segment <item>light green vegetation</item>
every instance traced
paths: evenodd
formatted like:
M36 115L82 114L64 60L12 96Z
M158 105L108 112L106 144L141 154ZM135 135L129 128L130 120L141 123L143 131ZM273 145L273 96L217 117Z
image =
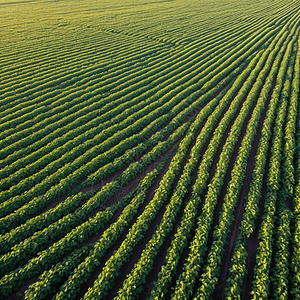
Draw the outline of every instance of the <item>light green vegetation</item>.
M300 120L298 116L300 50L299 35L300 1L216 0L66 0L60 1L32 0L0 0L0 298L57 299L300 299L300 155Z

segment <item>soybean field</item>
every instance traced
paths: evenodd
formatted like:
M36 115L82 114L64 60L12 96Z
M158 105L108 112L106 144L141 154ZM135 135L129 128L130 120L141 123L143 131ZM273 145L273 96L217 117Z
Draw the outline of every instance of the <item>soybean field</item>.
M0 0L0 299L118 299L176 300L187 299L300 299L300 129L299 106L300 61L300 0L121 0Z

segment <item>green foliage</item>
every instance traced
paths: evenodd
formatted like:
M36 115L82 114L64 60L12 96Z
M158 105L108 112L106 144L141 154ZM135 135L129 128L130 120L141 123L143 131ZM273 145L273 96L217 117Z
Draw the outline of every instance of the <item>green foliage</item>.
M299 159L300 124L298 119L299 69L299 2L290 0L286 1L207 1L185 0L142 2L138 0L81 1L79 5L73 1L24 1L17 4L12 0L0 0L1 30L0 60L1 70L0 101L0 299L14 296L29 299L75 299L80 294L83 299L105 299L114 287L128 260L135 256L136 263L122 278L116 299L140 299L146 286L150 300L164 299L169 295L174 299L211 299L219 279L225 246L229 239L231 226L240 226L235 247L229 268L230 274L225 291L226 299L240 299L246 274L247 244L253 233L259 230L259 237L252 294L253 298L298 299L300 294ZM245 179L249 154L258 129L261 133L251 184L241 225L233 219ZM264 177L267 190L261 228L255 228ZM225 196L220 214L216 215L216 209L224 190ZM155 218L160 219L151 236L147 236ZM223 185L227 175L231 175L228 187ZM208 238L214 239L208 249ZM144 248L136 247L141 240Z
M227 282L226 291L226 297L229 299L240 299L241 287L245 273L247 254L242 252L247 242L247 238L253 233L258 211L258 202L261 196L261 192L263 177L266 161L266 157L273 129L274 135L272 150L272 154L268 176L268 184L269 192L267 196L265 205L266 213L263 223L260 230L260 239L266 238L265 243L261 242L257 258L255 286L253 293L255 297L265 297L268 289L268 274L270 265L271 255L270 249L273 229L274 217L267 216L268 211L274 216L275 202L271 202L277 198L270 192L270 188L275 193L277 193L279 182L281 151L283 135L283 124L286 112L286 98L282 93L281 106L276 121L275 129L272 125L276 114L277 104L279 98L279 94L284 82L284 78L295 37L291 33L291 40L288 45L279 70L280 77L277 77L277 84L272 95L268 112L262 128L262 135L255 159L255 166L252 175L252 181L248 195L237 244L234 251L230 275ZM277 72L280 60L280 56L274 61L273 74ZM284 47L279 53L283 55L284 51ZM269 79L269 85L273 82ZM259 267L265 271L259 271ZM285 38L281 38L281 43L284 39ZM236 270L242 270L240 273Z

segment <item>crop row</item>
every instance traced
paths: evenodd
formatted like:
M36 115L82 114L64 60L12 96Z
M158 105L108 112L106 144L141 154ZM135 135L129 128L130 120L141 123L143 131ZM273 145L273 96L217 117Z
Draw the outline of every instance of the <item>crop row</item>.
M206 245L211 224L213 219L214 211L228 166L229 161L244 121L249 111L260 91L262 83L266 77L281 45L286 38L286 34L282 33L282 36L278 35L263 54L262 58L257 64L255 68L256 73L260 72L257 79L254 75L253 81L256 79L255 83L250 91L247 91L251 85L251 81L247 81L248 87L244 89L244 93L249 92L238 117L237 116L221 153L213 179L212 179L205 197L205 202L201 213L197 222L198 226L193 240L190 246L190 252L182 274L179 278L176 285L174 295L174 299L180 299L184 294L192 296L194 281L197 280L198 271L202 263L204 254L206 250ZM261 93L261 100L257 103L261 104L259 110L263 108L269 91L271 87L272 80L267 79L268 84ZM212 290L208 285L206 293L208 298ZM235 98L243 98L245 94L241 93ZM273 71L270 76L276 75L276 66ZM213 274L208 276L213 276L212 280L217 277ZM198 173L198 181L202 180ZM218 268L216 268L214 272L218 272ZM226 239L226 234L222 238ZM214 267L218 266L214 262ZM217 250L218 245L215 242ZM268 58L265 63L266 56ZM231 113L229 109L229 117ZM211 282L212 285L216 283ZM274 45L277 46L273 49ZM216 260L220 263L219 259Z
M291 51L291 46L294 42L292 39L289 43L287 52L280 67L279 73L281 77L278 75L276 79L277 83L273 92L270 102L271 104L262 128L262 135L255 159L255 164L252 176L252 180L245 207L245 212L242 220L237 244L235 248L232 260L232 266L230 270L231 274L227 282L226 292L226 296L228 299L232 299L240 295L241 291L242 280L245 275L245 270L247 253L245 251L247 240L254 230L254 226L258 210L258 201L261 196L261 190L267 152L268 149L273 127L273 123L276 110L276 106L283 84L284 79L280 78L285 76L288 61ZM276 61L277 67L280 62L280 54ZM282 57L284 51L281 47L280 52ZM272 71L276 74L276 69Z

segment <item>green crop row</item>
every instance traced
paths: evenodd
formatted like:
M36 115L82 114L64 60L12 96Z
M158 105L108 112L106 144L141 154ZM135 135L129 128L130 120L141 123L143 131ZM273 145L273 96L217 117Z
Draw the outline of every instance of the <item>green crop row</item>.
M219 82L234 68L239 66L248 52L247 52L237 60L230 59L230 61L234 61L232 65L230 65L225 69L214 77L211 78L212 74L208 75L209 80L205 77L201 80L188 88L188 89L178 93L172 100L168 102L169 98L167 94L165 98L166 104L159 107L155 110L152 110L150 114L145 116L141 119L125 129L126 134L131 135L134 126L142 127L143 123L148 123L156 117L157 118L165 112L170 111L168 114L160 118L162 119L161 124L157 121L153 121L147 128L152 126L157 129L160 124L162 127L164 120L169 120L180 111L178 108L183 106L189 103L193 102L193 98L197 98ZM78 170L78 164L84 164L86 159L99 159L95 157L100 148L107 147L103 150L110 148L110 153L114 148L111 147L119 141L124 139L124 131L115 133L112 137L105 141L103 147L101 144L94 147L86 152L80 157L75 160L72 164L67 164L55 173L45 178L43 182L35 186L26 196L22 195L14 197L9 201L3 202L1 211L7 213L14 210L21 205L27 202L32 195L37 196L47 190L52 186L54 182L58 183L58 181L66 177L66 171L69 175L73 171L74 173L68 176L74 177L77 172L83 171L79 168ZM145 136L146 128L143 130L144 134L137 134L132 137L127 139L127 145L133 145L133 138L140 140ZM26 188L32 179L30 177L24 180L28 183L21 182L17 185L13 188L18 191L18 185L21 191ZM81 167L91 173L93 169L90 168L94 161L92 160L89 164ZM68 185L68 189L77 183L83 175L79 175L75 181L73 180L71 184ZM173 109L170 108L180 101L183 97L188 97ZM72 155L76 148L64 155L74 156ZM200 91L198 85L202 86L201 82L206 83ZM46 168L40 172L49 173ZM124 147L116 146L118 148L126 150ZM79 146L80 148L84 148L85 144ZM163 98L159 101L162 105ZM101 133L100 137L104 135L106 133ZM7 194L11 191L1 193ZM60 160L64 160L64 156L60 159ZM95 143L95 137L92 141ZM268 35L263 38L267 39ZM149 105L146 109L150 109ZM51 168L50 164L47 168ZM125 140L120 144L125 143ZM50 163L55 165L55 162ZM66 190L61 190L61 193ZM261 39L258 43L262 42ZM84 175L88 175L86 172ZM50 178L54 178L51 181ZM110 155L109 157L114 157Z
M100 191L85 204L77 209L74 213L69 213L70 209L75 203L75 205L84 198L84 195L80 196L75 195L73 200L72 197L68 206L64 202L59 205L64 207L64 209L55 209L46 213L43 217L38 217L27 222L26 226L22 226L24 231L31 233L37 230L37 226L42 226L43 228L46 224L55 220L62 214L67 214L61 219L59 219L49 227L36 233L32 236L24 241L13 247L11 252L6 254L1 257L1 263L7 267L1 270L11 270L17 265L21 263L20 258L20 252L23 253L22 258L24 259L25 252L29 255L35 254L31 248L33 247L36 249L40 244L49 243L58 236L67 232L71 228L80 224L95 207L99 207L107 198L112 196L116 192L139 174L152 162L158 157L184 134L190 123L186 123L171 135L167 141L158 144L153 150L146 154L137 162L130 164L124 171L120 177L104 186ZM11 244L15 244L18 238L22 237L20 229L14 234L10 233L3 236L3 245ZM43 224L40 223L44 221L44 218L49 219ZM159 134L156 134L157 138L159 139ZM7 242L4 244L5 238Z
M81 256L79 260L74 261L73 257L75 253L70 255L65 262L56 264L51 270L45 272L41 275L40 280L29 288L26 292L25 299L32 299L33 295L37 299L42 299L50 293L56 291L56 285L62 281L65 276L71 277L70 273L84 265L84 270L85 275L84 278L88 278L88 276L99 263L99 261L108 249L124 231L137 212L138 207L141 205L145 198L147 190L149 189L155 179L159 174L164 166L170 158L170 156L173 151L171 151L154 170L145 176L134 191L130 193L123 199L121 201L123 205L117 204L115 208L110 206L108 209L113 212L116 208L118 209L123 208L124 204L128 204L124 209L115 224L113 224L105 231L97 242L92 244L89 252L85 256ZM45 288L45 285L50 286L53 288ZM75 291L77 290L75 286L71 287ZM77 275L76 280L80 279Z
M273 141L271 152L270 165L268 174L267 193L265 200L265 211L259 233L259 237L260 241L258 251L256 258L256 264L254 272L253 292L252 290L253 299L258 299L261 297L266 297L270 280L269 274L272 252L272 245L276 207L276 201L279 187L281 172L280 165L281 161L284 130L283 125L285 121L287 102L287 95L289 95L289 85L284 87L284 80L293 45L300 31L296 30L297 22L291 31L293 38L289 43L281 63L281 66L277 75L276 84L272 97L270 105L270 114L276 115L276 104L280 97L281 103L275 123ZM288 88L285 90L281 91L282 88ZM272 99L275 103L272 103Z
M228 185L226 194L224 199L223 208L219 218L219 224L215 229L213 235L214 239L213 244L209 253L206 267L204 273L201 277L200 284L197 294L196 299L209 299L211 296L218 281L220 269L220 265L224 248L229 232L231 223L234 219L233 214L240 191L243 184L243 180L245 176L247 164L247 160L249 155L259 121L261 115L264 109L271 86L273 78L277 71L278 66L278 62L275 60L276 67L271 70L269 77L267 77L265 85L262 90L259 98L255 107L251 118L248 124L245 136L242 141L238 156L235 162L231 175L231 180ZM276 60L280 61L281 56L282 56L285 49L283 45L277 55ZM285 76L284 71L287 65L283 65L283 71L279 70L278 76ZM288 56L283 59L283 64L288 61L289 57ZM233 135L237 138L238 134L232 131ZM279 122L283 122L281 118Z
M194 137L196 131L202 123L207 112L197 117L195 121L191 126L186 135L179 145L178 151L172 159L168 170L162 179L158 188L155 193L154 197L146 207L135 223L129 231L125 239L115 254L110 257L98 278L95 282L93 289L88 292L84 297L93 297L92 294L101 292L102 297L107 295L107 289L110 283L114 281L119 269L123 263L130 255L132 250L140 239L145 235L152 221L164 203L166 202L172 191L171 188L176 176L180 170L183 160ZM62 290L60 294L57 295L56 299L65 299L76 296L76 293L72 292L72 294Z
M188 187L191 182L191 174L195 171L196 165L200 157L200 153L204 146L209 135L209 130L204 134L200 134L197 138L195 144L191 150L190 157L177 184L172 196L160 223L155 233L147 244L139 260L123 284L123 288L119 292L118 298L125 299L136 296L139 292L141 288L140 285L145 282L145 278L152 268L154 260L158 253L161 246L169 233L173 228L177 215L181 207L184 197L188 191ZM191 130L197 131L197 123L201 122L201 117L205 116L211 109L208 104L198 115L196 121L192 126ZM218 120L222 110L221 111L217 107L209 118L214 120L214 124ZM213 101L209 104L213 105ZM212 130L212 124L210 124Z
M101 82L101 86L104 86L106 92L108 90L112 88L108 84L111 80L110 76L113 74L113 69L112 69L109 76L108 81L106 80L105 82L105 77L101 79L100 84ZM137 72L143 77L139 76L135 76L138 74L135 74L128 77L134 77L136 81L138 79L140 82L142 78L146 78L150 77L149 72L145 72L145 70L144 70ZM164 60L164 65L160 65L160 69L164 70L164 75L167 71L164 66L169 61L168 66L172 65L174 69L174 58L178 57L178 53L176 56L165 61ZM87 88L86 91L95 90L99 93L97 85L94 85L94 86ZM218 48L217 52L212 50L209 52L214 53L215 59L217 54L223 52L222 49ZM118 86L118 89L121 89L122 85L121 86L119 81L114 80L113 85L114 86ZM81 94L76 93L70 94L68 97L80 96L84 93L82 91ZM203 50L208 49L215 48L214 45L209 45L204 48L204 49L200 51L203 52ZM190 59L189 60L193 58L194 54L193 56L187 55L191 53L184 52L184 57L188 57ZM151 74L154 74L156 70L152 67L151 69L149 68ZM123 77L121 78L121 82L125 82L129 80L127 79ZM53 107L53 101L55 104L55 99L51 99L51 107ZM85 76L87 76L90 74L86 71ZM207 59L208 54L207 52L204 57L206 57ZM237 40L241 40L244 38L242 37L241 37ZM83 89L85 87L80 86L80 89ZM198 55L198 60L202 57ZM95 91L91 95L91 96L95 95ZM41 97L46 98L46 94ZM41 99L40 101L39 99L38 103L42 103ZM37 126L41 126L43 124L38 124ZM231 44L233 44L234 43L229 43L227 47ZM18 128L18 132L21 129L23 128ZM182 61L182 57L181 60L179 61ZM144 54L147 55L147 53ZM61 95L60 98L62 98ZM22 126L24 126L23 123ZM172 63L169 62L171 61ZM157 73L156 76L157 78Z
M211 182L208 186L208 191L205 197L205 202L201 213L197 222L198 226L193 240L190 246L190 252L183 271L176 284L175 291L173 295L173 299L179 299L185 295L193 296L193 287L198 277L198 273L205 253L208 234L213 218L214 210L223 182L232 152L237 141L239 133L248 114L250 109L257 97L261 87L270 69L272 62L275 58L279 47L272 51L273 45L279 37L276 38L264 53L252 72L249 79L245 83L239 94L236 97L224 118L224 122L226 122L223 126L227 127L236 110L239 103L236 99L240 101L248 94L246 99L238 116L231 129L231 133L227 139L220 156L214 176ZM208 176L199 172L195 186L197 185L201 186L205 182L204 178ZM223 136L216 133L210 144L211 150L207 152L210 156L214 157L214 152L213 148L214 140ZM266 90L262 97L264 103L266 95ZM285 35L281 37L280 45L283 42ZM254 81L255 82L251 90L249 89ZM258 77L256 77L259 71Z
M262 135L255 159L255 166L252 175L252 180L245 207L245 212L241 224L237 244L236 244L232 260L232 266L230 270L230 275L227 281L226 292L226 297L229 299L236 299L240 297L242 282L245 275L246 269L245 270L247 254L245 249L247 240L254 230L254 226L258 211L258 201L261 196L261 190L264 171L266 160L266 156L273 127L274 115L276 111L276 105L283 83L282 79L277 75L277 84L273 92L270 107L267 113L267 116L263 124L262 131ZM277 65L281 63L279 74L284 77L286 72L287 64L290 53L293 40L289 42L289 43L287 52L283 59L283 63L279 61L280 53L277 59ZM281 48L280 52L283 56L283 51ZM268 82L271 84L272 80ZM273 74L274 72L274 66L273 68Z
M24 141L19 142L20 146L16 148L15 147L10 151L14 151L22 146L22 150L16 151L13 155L9 156L9 160L3 160L0 164L3 168L1 177L7 176L23 166L26 166L36 158L37 159L51 150L63 145L63 142L75 137L79 133L85 132L84 141L88 137L97 134L92 130L89 135L86 131L97 125L107 119L103 119L105 115L97 118L98 114L98 106L93 105L89 108L79 112L74 115L67 118L67 122L74 120L72 124L68 124L67 128L58 129L51 133L41 140L38 141L31 145L24 144ZM162 79L157 78L157 75L151 76L147 80L147 82L152 82L152 86L158 85L152 92L150 91L145 92L132 101L128 101L130 97L139 94L129 94L130 90L124 90L128 94L120 100L112 102L115 98L109 97L106 101L107 105L102 108L101 113L108 112L106 115L115 116L121 111L150 96L155 92L159 91L163 94L168 92L171 87L165 89L168 83L170 83L176 79L180 79L185 74L189 74L188 78L192 78L196 73L191 71L196 69L197 73L199 70L195 67L200 66L203 71L207 65L201 60L201 65L196 59L200 53L191 54L189 51L191 61L188 63L181 66L177 63L173 65L173 68L167 70L171 80L164 80L164 84L159 84ZM32 151L39 149L38 150L53 138L54 137L60 137L50 144L43 151L36 153ZM37 137L33 139L33 137L28 141L31 142L38 139L49 131L48 127L37 133ZM21 156L23 156L27 154L31 152L30 156L18 161L15 164L11 164ZM83 118L86 118L85 122L90 118L94 120L82 126ZM203 61L211 60L206 50L203 55L206 59ZM61 127L62 125L59 121L56 125L50 125L53 130L57 127ZM222 53L226 49L221 49L217 52L212 48L215 58L217 53ZM152 98L153 100L158 98L159 94ZM178 83L179 84L185 83L181 79ZM61 134L66 132L68 133L61 137ZM151 103L148 100L145 104ZM134 83L129 82L131 86ZM88 110L94 110L91 112ZM64 116L58 116L61 118Z
M196 214L199 203L199 196L205 187L206 185L206 180L203 180L202 184L193 187L193 192L192 197L187 204L181 224L169 249L165 264L162 268L159 274L159 281L155 284L155 288L152 290L150 299L156 299L156 297L162 297L163 294L167 292L170 283L180 256L187 242L187 238L191 233L194 224L191 220L195 219ZM216 109L208 119L199 136L199 145L201 145L201 140L206 140L216 124L224 110L233 96L240 88L260 58L260 53L258 53L248 66L234 83L230 90L225 95ZM213 155L204 155L199 170L204 173L207 174L212 163ZM224 121L222 120L218 128L223 131L219 135L221 136L226 128L224 125ZM219 139L210 147L216 151L221 140ZM195 147L195 152L198 148L198 143ZM193 150L191 156L194 158ZM242 97L238 98L242 100ZM225 114L224 118L226 118Z

